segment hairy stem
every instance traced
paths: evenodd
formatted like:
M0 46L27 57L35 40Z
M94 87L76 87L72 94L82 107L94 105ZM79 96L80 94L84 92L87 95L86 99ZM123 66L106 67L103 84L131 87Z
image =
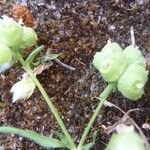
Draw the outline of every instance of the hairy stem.
M23 67L24 70L29 74L31 78L34 82L35 84L38 88L42 95L44 99L48 105L51 111L55 117L62 130L68 141L68 142L72 148L72 149L76 149L76 147L72 139L65 126L56 108L51 101L51 100L44 89L41 84L33 73L33 69L32 71L28 66L28 64L26 67L25 62L20 54L18 52L18 59L21 63Z
M100 101L94 113L87 126L85 129L85 130L82 136L78 146L77 150L81 150L84 143L91 128L94 122L102 107L109 94L110 94L115 87L117 85L114 83L110 83L100 95Z

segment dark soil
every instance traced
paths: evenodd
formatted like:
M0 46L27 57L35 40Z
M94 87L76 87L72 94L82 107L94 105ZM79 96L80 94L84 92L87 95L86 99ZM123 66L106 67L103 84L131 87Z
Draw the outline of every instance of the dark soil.
M71 71L64 68L55 63L47 70L42 73L38 77L44 87L58 109L64 121L66 126L74 140L78 143L85 128L98 103L99 100L92 98L99 95L106 85L100 75L91 63L95 52L100 50L106 43L108 39L110 39L118 43L124 48L131 43L130 40L130 28L132 24L135 30L136 43L145 55L150 51L150 3L145 1L131 0L67 0L69 1L59 0L52 1L48 0L18 0L18 3L27 6L33 14L36 21L36 28L39 38L39 45L43 44L50 48L53 53L59 53L60 55L59 59L63 62L76 68L76 71ZM0 125L10 125L10 126L33 130L43 134L49 136L52 131L59 131L60 129L54 117L48 108L38 90L36 89L32 97L25 101L12 104L12 97L9 91L12 86L21 76L24 72L19 64L17 64L0 77ZM118 92L114 93L107 99L125 111L136 108L141 109L139 111L132 112L131 116L139 126L145 134L149 142L150 140L150 130L141 128L143 124L146 123L150 124L150 84L147 84L145 95L140 100L133 102L125 98ZM103 150L108 142L110 136L105 133L101 126L103 125L108 126L112 125L118 121L123 115L121 112L114 108L107 107L103 107L101 113L97 118L92 130L88 136L88 140L92 140L92 135L94 131L98 131L96 143L92 150ZM29 140L18 136L0 134L0 150L44 150L43 148ZM0 15L7 14L12 15L12 5L17 3L13 0L9 1L0 1Z

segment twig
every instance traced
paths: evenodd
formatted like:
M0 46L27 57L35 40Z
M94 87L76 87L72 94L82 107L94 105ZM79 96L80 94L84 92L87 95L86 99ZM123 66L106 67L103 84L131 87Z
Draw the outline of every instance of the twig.
M130 29L131 42L132 46L135 46L135 42L134 29L132 25Z
M75 68L66 64L65 64L58 59L54 59L53 61L57 63L61 66L69 70L74 71L75 71Z
M58 59L56 58L52 60L61 66L72 71L75 71L75 68L66 64L65 64ZM50 47L49 49L48 47L46 54L46 55L50 55L51 51Z

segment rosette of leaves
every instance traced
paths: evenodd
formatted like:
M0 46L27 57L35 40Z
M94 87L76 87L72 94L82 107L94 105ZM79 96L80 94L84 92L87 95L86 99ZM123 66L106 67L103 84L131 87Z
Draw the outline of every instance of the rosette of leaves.
M97 52L94 57L93 64L95 67L101 74L105 81L109 82L113 82L118 80L123 72L126 66L126 62L125 57L123 54L121 47L116 43L114 43L108 42L101 51L102 52Z

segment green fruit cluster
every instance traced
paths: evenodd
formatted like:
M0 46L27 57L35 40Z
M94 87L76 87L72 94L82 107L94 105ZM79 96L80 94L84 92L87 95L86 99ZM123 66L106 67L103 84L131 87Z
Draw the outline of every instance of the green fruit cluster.
M94 65L96 69L98 69L105 81L110 82L117 82L117 87L120 92L127 98L132 100L136 100L140 98L143 94L144 93L143 89L145 84L147 80L146 63L146 62L140 50L137 48L131 45L127 47L123 50L122 49L118 44L114 42L115 43L108 42L101 51L102 52L97 52L94 57L93 64Z
M3 16L2 20L1 18L0 21L0 65L2 65L6 63L11 63L11 62L13 58L13 53L12 48L14 51L15 47L17 50L20 49L24 49L32 46L36 43L37 39L37 35L33 29L28 27L23 26L15 21L13 19L6 16Z

